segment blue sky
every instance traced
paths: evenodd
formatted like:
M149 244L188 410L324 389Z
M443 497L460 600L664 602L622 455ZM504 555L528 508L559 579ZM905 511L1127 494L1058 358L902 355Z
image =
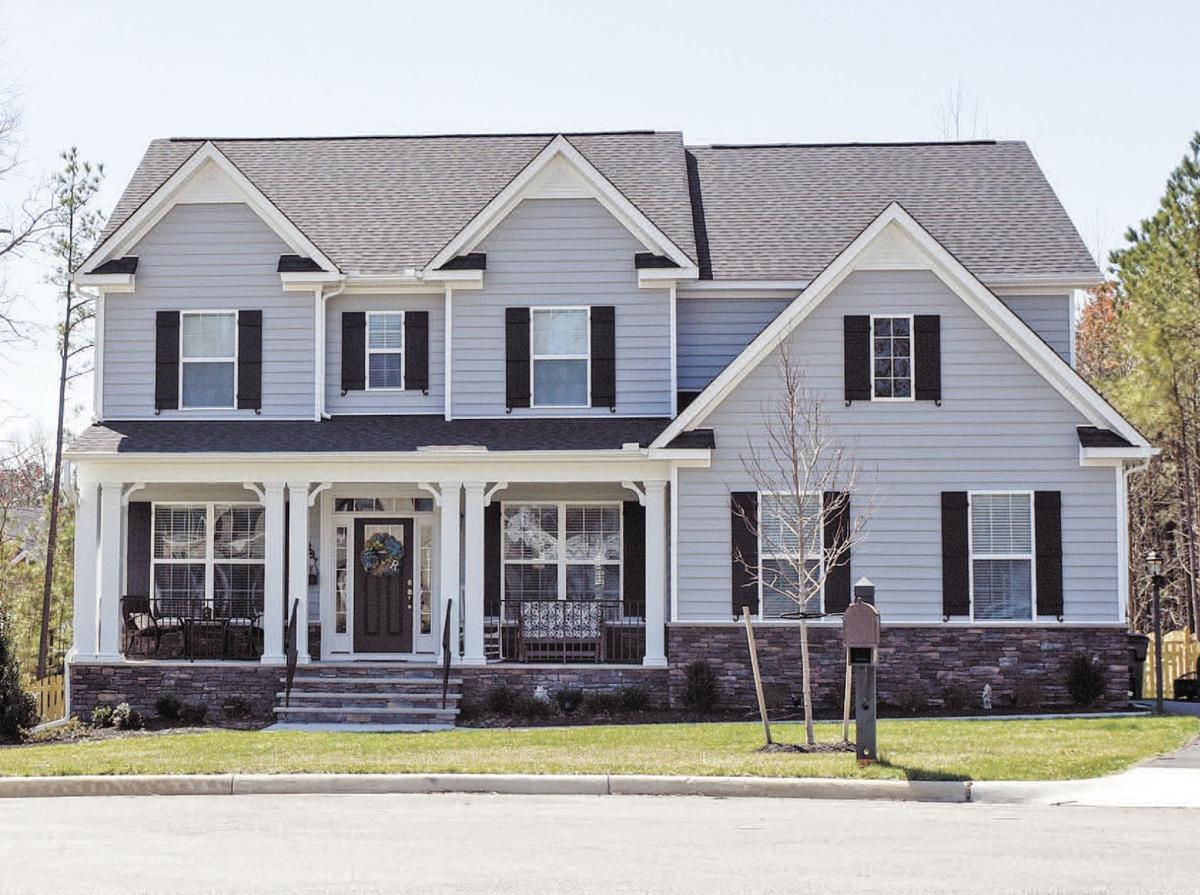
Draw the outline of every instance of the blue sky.
M437 2L138 2L104 3L42 0L0 6L5 77L19 84L24 110L24 175L31 180L55 166L59 149L75 144L88 159L104 161L108 178L100 206L110 209L151 137L540 131L645 128L683 131L689 143L939 140L938 109L961 86L969 113L966 137L979 110L979 135L1028 141L1090 248L1106 251L1119 243L1125 228L1153 211L1166 178L1200 123L1200 55L1195 48L1194 3L1032 2L699 2L693 3ZM0 426L11 430L53 421L56 385L49 337L0 365ZM25 317L50 326L56 302L35 263L5 272L23 295ZM81 381L74 391L74 419L86 420L91 383ZM29 185L10 182L0 198L9 202Z

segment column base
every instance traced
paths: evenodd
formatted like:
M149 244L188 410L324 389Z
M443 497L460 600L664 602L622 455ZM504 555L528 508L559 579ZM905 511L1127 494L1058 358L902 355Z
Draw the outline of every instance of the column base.
M485 666L487 662L486 658L481 656L477 657L469 657L465 656L457 661L452 661L452 664L464 666Z
M282 665L286 664L286 656L282 655L268 655L264 654L260 659L261 664L268 665Z
M646 656L643 660L642 665L645 667L653 667L664 668L668 666L668 662L666 656Z

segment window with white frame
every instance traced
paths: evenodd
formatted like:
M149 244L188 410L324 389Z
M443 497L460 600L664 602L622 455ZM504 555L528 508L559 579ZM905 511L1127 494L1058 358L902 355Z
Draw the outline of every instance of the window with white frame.
M590 336L589 312L588 308L531 309L531 365L533 406L538 407L583 407L589 404L589 356Z
M242 617L263 611L265 539L263 507L256 504L157 504L153 506L152 543L152 582L154 603L159 614L195 615L203 611L215 618Z
M1034 602L1033 585L1034 580L1033 501L1031 492L994 493L988 492L973 492L969 495L970 524L972 612L974 618L984 620L1031 620Z
M895 316L872 316L872 394L874 400L913 400L912 333L912 315Z
M616 601L621 598L622 528L621 503L506 503L503 509L502 555L504 566L504 599L511 602L534 600L595 600Z
M180 363L180 407L188 409L232 409L235 405L237 356L237 311L206 312L180 312L181 338Z
M759 494L760 612L763 618L780 617L787 613L821 611L822 593L819 587L823 561L821 494L808 495L800 502L794 494L765 494ZM807 594L802 608L799 596L803 593ZM803 578L799 567L803 555Z
M367 389L403 389L404 359L404 312L367 312Z

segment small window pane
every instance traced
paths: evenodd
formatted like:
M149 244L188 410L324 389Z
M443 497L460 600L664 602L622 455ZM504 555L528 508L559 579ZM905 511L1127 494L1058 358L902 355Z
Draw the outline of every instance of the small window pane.
M368 347L372 349L401 349L403 340L403 315L399 313L368 314Z
M369 354L369 388L402 388L402 362L400 353Z
M197 612L202 606L205 596L205 565L201 563L158 563L153 566L154 607L157 615L168 617L189 617Z
M620 597L620 566L616 564L604 565L567 565L567 588L566 599L571 600L598 600L617 601Z
M431 527L421 526L420 531L420 572L419 576L420 602L419 622L421 634L428 634L432 632L433 619L432 591L433 543L432 531Z
M154 508L154 557L160 559L203 559L206 555L206 508L202 506L190 507L179 507L159 506Z
M801 609L800 594L807 591L804 607L805 612L820 612L820 590L816 586L820 570L820 559L807 560L805 564L807 581L800 582L795 565L785 560L763 559L762 564L763 617L779 617L786 613L796 613Z
M348 578L348 553L347 546L348 532L346 526L340 526L336 528L335 569L335 604L334 608L335 622L335 633L340 634L347 632Z
M258 563L238 564L228 564L216 563L214 567L214 589L212 610L214 618L253 618L262 611L264 586L264 566Z
M557 600L557 564L536 565L530 564L511 564L505 564L505 600L512 602L527 600Z
M264 509L260 506L219 506L215 507L214 534L214 554L219 559L262 559L265 555Z
M553 505L506 506L505 519L504 558L508 560L538 560L551 563L557 563L558 545L558 518L557 507Z
M182 402L184 407L201 408L232 408L234 403L234 364L228 362L210 363L184 362L182 366Z
M777 553L789 553L798 550L801 534L804 539L804 551L806 556L819 558L822 547L820 534L821 510L820 498L816 495L807 495L801 507L795 495L776 495L766 494L761 496L761 549L764 554Z
M983 620L1028 619L1032 617L1032 560L1000 559L975 559L973 563L974 597L974 618Z
M576 562L589 561L594 562L619 561L621 544L620 508L613 506L569 505L566 509L566 556L568 561Z
M182 346L182 358L233 358L236 326L236 314L181 314Z
M574 310L538 310L533 312L533 354L538 355L586 355L588 351L587 337L588 325L587 311L582 309Z
M875 318L873 322L873 336L872 345L874 360L872 369L873 379L872 395L876 398L908 398L912 396L911 344L911 323L907 317Z
M584 406L588 403L587 384L587 360L536 360L534 364L534 404L538 406Z
M1031 498L1029 494L971 494L972 550L974 554L997 554L1030 553L1032 544Z

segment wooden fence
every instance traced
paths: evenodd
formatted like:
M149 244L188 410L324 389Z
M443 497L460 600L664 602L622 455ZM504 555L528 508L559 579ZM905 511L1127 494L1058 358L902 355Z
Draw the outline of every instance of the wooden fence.
M1200 657L1200 641L1190 630L1177 630L1163 636L1163 660L1164 698L1173 699L1174 680L1181 675L1197 671L1197 662ZM1153 698L1155 694L1155 671L1154 660L1155 656L1154 635L1151 633L1148 653L1144 671L1143 694L1145 698Z
M36 698L40 722L44 723L49 721L60 720L65 716L66 703L65 692L65 676L60 674L30 681L26 688L29 693Z

